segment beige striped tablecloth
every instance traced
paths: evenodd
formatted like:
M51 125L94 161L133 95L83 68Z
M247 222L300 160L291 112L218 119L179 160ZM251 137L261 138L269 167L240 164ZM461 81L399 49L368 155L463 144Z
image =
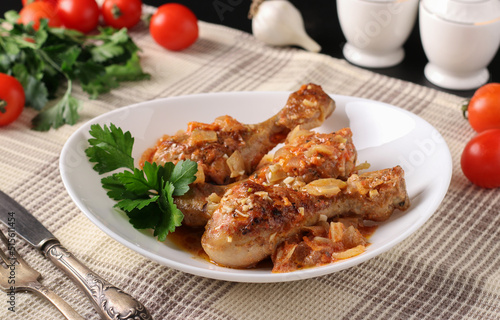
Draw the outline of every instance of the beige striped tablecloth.
M70 251L94 271L142 301L156 319L464 319L500 319L500 189L490 190L481 189L470 184L462 174L459 161L462 149L474 133L462 118L460 107L463 98L370 72L353 66L345 61L290 48L272 48L259 43L251 35L221 26L200 22L200 38L193 46L182 52L168 52L154 43L145 27L138 26L131 34L142 50L141 56L144 69L152 75L152 80L126 84L96 100L90 100L77 88L76 97L84 101L79 124L42 133L30 130L30 121L36 113L27 108L18 121L0 130L0 189L9 194L27 208L53 232ZM83 215L69 197L60 178L58 161L62 146L71 134L83 123L103 113L131 104L157 98L207 92L267 90L296 90L299 85L308 82L320 84L329 93L368 98L392 104L415 113L429 122L444 136L453 157L453 175L450 188L441 206L422 228L391 250L358 266L332 274L311 279L285 283L253 284L219 281L195 276L157 264L126 248L102 232ZM87 319L99 319L90 303L65 276L38 252L23 243L18 248L27 261L43 274L43 283L53 289ZM8 311L7 295L0 297L0 319L62 319L61 314L47 302L29 293L17 293L15 313Z

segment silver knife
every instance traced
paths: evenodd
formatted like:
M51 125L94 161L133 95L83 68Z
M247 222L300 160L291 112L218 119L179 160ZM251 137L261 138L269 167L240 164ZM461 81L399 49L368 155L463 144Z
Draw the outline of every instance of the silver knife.
M120 289L112 285L86 267L79 261L64 247L60 243L54 235L48 230L22 206L4 192L0 191L0 220L30 244L43 252L45 256L68 275L92 301L94 306L100 315L102 319L108 320L115 319L139 319L144 320L152 318L145 306L131 296Z

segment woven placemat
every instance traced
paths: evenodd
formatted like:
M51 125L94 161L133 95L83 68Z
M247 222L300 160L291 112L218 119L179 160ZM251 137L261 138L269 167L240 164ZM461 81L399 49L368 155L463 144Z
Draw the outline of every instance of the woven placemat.
M156 319L425 319L500 319L500 231L500 190L484 190L471 185L462 174L459 163L461 151L473 133L461 115L460 106L463 98L374 73L352 66L343 60L290 48L272 48L259 43L249 34L217 25L200 22L200 38L192 47L180 52L169 52L156 45L145 26L138 26L130 33L142 49L141 59L144 69L152 75L151 80L124 84L117 90L90 101L84 93L76 89L76 97L84 101L79 124L42 133L30 130L30 122L35 113L27 108L19 120L6 128L0 128L0 188L21 203L39 219L87 266L144 303ZM453 176L449 190L441 206L426 224L410 237L386 253L355 267L329 275L290 283L257 284L235 283L208 279L184 273L155 263L126 248L104 234L79 211L66 192L59 174L58 161L62 146L70 135L84 122L108 111L127 105L157 98L207 92L269 90L296 90L302 83L318 83L329 93L361 97L385 102L415 113L429 122L443 135L451 151L453 162ZM28 262L43 274L43 283L53 289L87 319L99 319L88 301L67 278L38 252L22 243L18 249ZM16 312L9 312L6 295L0 301L0 319L62 319L62 315L48 303L32 294L18 293L16 297Z

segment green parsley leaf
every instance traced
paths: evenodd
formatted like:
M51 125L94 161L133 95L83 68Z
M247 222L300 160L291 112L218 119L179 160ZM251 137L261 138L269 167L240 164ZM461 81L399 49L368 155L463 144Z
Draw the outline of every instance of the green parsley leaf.
M78 112L79 106L79 101L74 98L71 94L71 82L69 82L69 86L64 96L53 106L47 109L41 111L33 120L34 129L38 131L47 131L51 128L58 128L65 124L75 124L79 117Z
M13 11L5 13L5 18L0 20L0 72L14 75L21 82L26 93L26 105L42 113L33 119L34 129L42 131L60 127L65 124L74 124L78 119L78 109L79 104L71 94L73 84L79 84L92 100L102 94L118 87L122 81L137 81L147 79L151 77L142 70L138 53L139 49L130 37L126 29L101 28L97 34L87 35L74 30L49 27L47 19L41 19L39 29L35 31L31 25L24 25L17 22L19 15ZM59 97L61 87L66 89L63 97Z
M108 190L107 194L109 198L118 201L124 199L135 199L143 197L145 195L139 195L133 192L130 192L120 180L118 174L113 174L115 175L108 176L101 179L101 183L104 189Z
M193 161L184 161L180 160L175 166L168 180L171 181L175 189L173 195L180 196L186 193L189 189L189 185L196 180L195 175L197 171L197 163Z
M117 128L114 124L111 124L109 129L105 124L103 128L96 124L91 126L90 134L95 138L88 140L91 146L90 148L86 149L86 153L90 161L97 163L93 168L100 174L110 172L119 168L126 168L134 170L134 160L132 157L132 151L134 139L128 131L124 133L121 128Z
M144 175L144 171L134 167L133 172L129 171L125 171L121 173L116 174L118 179L122 182L126 189L128 191L138 195L147 195L149 190L157 190L158 186L156 182L156 177L152 184L146 179Z
M118 202L116 206L127 212L130 212L136 209L140 210L152 203L156 202L158 200L159 196L154 196L154 197L143 199L124 199Z
M154 231L154 236L158 236L157 237L159 241L164 241L169 233L175 231L175 228L181 225L184 216L181 211L177 208L175 204L172 196L175 188L171 182L166 182L161 190L161 193L159 199L159 207L162 213L160 220L157 225Z
M48 90L44 82L38 79L34 76L30 74L25 65L19 64L15 64L12 69L14 76L19 80L22 85L24 89L26 99L33 108L37 110L42 110L48 101Z
M117 172L101 179L101 183L110 198L118 202L114 205L126 213L131 224L137 229L154 229L154 235L160 241L164 241L167 235L181 225L184 216L174 203L174 196L184 195L189 189L189 184L196 180L197 163L189 160L179 161L175 166L171 161L162 166L155 163L146 162L142 170L134 167L134 159L131 157L134 139L128 131L124 133L121 129L111 123L109 127L95 124L91 126L90 133L93 138L88 139L90 146L85 151L90 161L96 163L93 168L101 174L109 172L119 168L129 169L122 172Z
M161 218L162 213L159 207L157 202L152 202L147 206L141 209L135 209L126 213L129 218L129 222L133 225L134 228L139 229L155 229L159 222Z
M112 65L106 67L106 74L112 77L118 81L126 81L139 80L143 79L145 80L150 79L150 75L143 72L140 64L140 60L138 54L134 53L125 63L120 65L116 64Z

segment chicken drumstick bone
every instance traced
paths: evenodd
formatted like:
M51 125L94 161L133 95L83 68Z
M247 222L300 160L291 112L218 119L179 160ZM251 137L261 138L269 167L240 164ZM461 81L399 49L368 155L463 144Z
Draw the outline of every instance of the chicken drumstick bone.
M324 121L335 110L335 103L318 85L312 84L302 85L299 90L291 94L282 110L268 120L258 124L244 125L228 115L219 117L211 124L193 122L189 123L186 131L172 136L166 135L159 140L154 148L145 152L142 161L156 162L161 165L167 162L176 162L187 159L197 161L199 173L204 176L204 181L219 184L227 184L239 180L254 171L263 156L271 150L278 144L283 142L290 131L299 125L303 128L308 129L321 125Z
M302 227L314 225L319 221L321 214L329 218L345 214L354 214L368 220L381 221L388 219L396 209L405 210L409 207L409 200L406 190L402 167L397 166L393 168L358 175L354 174L345 182L339 180L327 179L313 181L299 191L278 185L266 186L250 180L236 184L226 192L208 223L202 239L202 245L205 251L214 262L227 267L242 268L250 267L269 256L283 240L299 232Z

